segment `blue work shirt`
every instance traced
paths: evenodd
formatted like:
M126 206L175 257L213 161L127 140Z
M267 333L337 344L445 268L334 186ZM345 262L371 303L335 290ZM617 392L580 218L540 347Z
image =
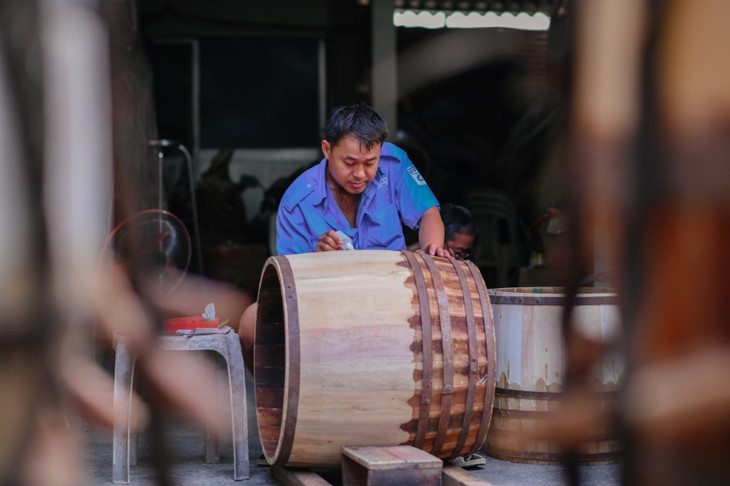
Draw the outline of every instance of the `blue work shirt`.
M374 178L364 190L356 215L356 227L352 228L335 201L326 181L327 159L323 159L320 163L301 174L287 189L280 202L277 217L277 254L282 255L314 252L319 238L329 230L340 230L350 237L355 249L406 250L406 244L402 224L416 230L424 213L431 207L438 207L438 201L416 168L403 150L392 144L385 142L382 147L378 169Z

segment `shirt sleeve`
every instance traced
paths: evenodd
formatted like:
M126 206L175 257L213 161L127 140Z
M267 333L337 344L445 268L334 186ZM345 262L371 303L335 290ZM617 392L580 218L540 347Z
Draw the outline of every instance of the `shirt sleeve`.
M395 164L394 170L396 178L396 182L394 186L395 193L395 197L402 220L405 225L414 230L418 229L422 215L430 208L440 206L437 199L411 160L404 154L399 164Z
M315 249L308 230L306 222L300 207L296 206L289 210L280 205L277 212L276 225L277 255L286 255L313 252Z

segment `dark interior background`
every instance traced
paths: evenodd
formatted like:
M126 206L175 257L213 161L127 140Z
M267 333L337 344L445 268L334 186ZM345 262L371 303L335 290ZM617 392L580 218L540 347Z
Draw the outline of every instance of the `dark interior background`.
M371 103L372 37L370 2L324 0L313 2L208 2L204 5L187 0L157 0L138 4L137 19L141 41L153 73L154 104L160 138L174 139L199 149L241 149L283 150L302 147L319 148L322 113L337 105L361 100ZM514 253L509 283L516 284L516 269L527 264L531 253L544 250L535 225L549 208L561 205L560 175L552 169L561 149L559 142L567 109L564 78L567 67L566 14L558 15L558 1L529 4L553 15L550 31L537 32L502 29L445 29L397 28L398 84L397 127L391 127L391 139L407 151L440 200L470 206L485 194L495 194L514 206L517 241L509 241ZM214 197L203 192L198 199L209 206L202 216L202 245L215 246L229 242L246 245L269 245L269 219L289 181L314 160L301 160L301 168L281 173L279 179L266 186L259 214L243 217L235 197L256 184L255 178L228 181L223 171ZM170 189L170 207L189 223L190 217L185 191L176 195L175 187ZM192 60L198 58L199 104L193 108ZM320 85L320 59L324 59L324 90ZM500 228L500 240L509 239L510 228ZM197 121L199 133L196 146L194 126ZM513 2L517 10L529 7ZM493 5L503 10L511 6Z

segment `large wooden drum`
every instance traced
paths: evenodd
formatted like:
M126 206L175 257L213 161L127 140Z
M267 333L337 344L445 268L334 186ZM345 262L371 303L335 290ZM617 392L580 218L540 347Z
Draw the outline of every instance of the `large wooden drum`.
M264 454L269 464L315 467L340 465L342 446L411 445L445 459L476 451L485 443L493 408L495 380L495 341L488 291L478 269L471 263L407 252L358 250L270 257L264 266L260 280L254 354L254 376L258 428Z
M562 331L562 314L568 299L561 287L536 287L531 288L504 288L488 290L493 308L498 358L494 413L488 440L488 454L497 458L519 462L552 464L560 461L560 452L553 440L515 440L519 437L529 437L560 411L566 360ZM602 344L615 340L620 330L617 295L608 289L586 287L578 290L572 320L573 326L586 338ZM623 375L623 362L617 354L607 353L601 357L590 375L591 398L599 401L599 406L608 409L615 404L617 390ZM581 446L577 454L580 462L586 464L616 463L620 452L620 445L610 430L602 430Z

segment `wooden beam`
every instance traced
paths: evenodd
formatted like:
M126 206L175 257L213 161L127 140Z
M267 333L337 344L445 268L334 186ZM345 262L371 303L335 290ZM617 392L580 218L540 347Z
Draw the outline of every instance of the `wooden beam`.
M450 466L443 469L442 474L442 486L492 486L492 483L482 480L460 467L454 466Z
M331 486L331 484L315 473L307 469L287 468L280 466L273 466L271 469L271 474L279 481L282 486Z
M411 446L365 447L343 447L342 466L343 486L385 486L389 485L398 486L416 485L423 486L441 486L441 472L443 464L440 459L426 452Z

